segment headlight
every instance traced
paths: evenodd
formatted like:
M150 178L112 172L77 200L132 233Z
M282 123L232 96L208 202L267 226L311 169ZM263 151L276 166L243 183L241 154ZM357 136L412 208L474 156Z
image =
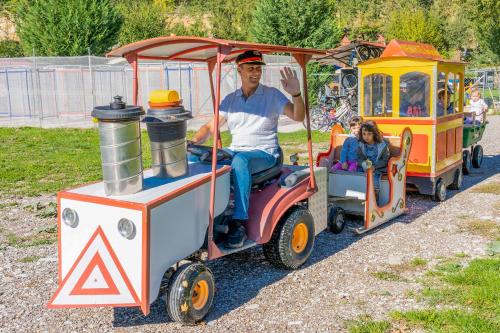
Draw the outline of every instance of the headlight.
M118 230L120 234L124 237L128 239L132 239L134 238L136 233L136 229L134 224L131 220L124 218L123 218L119 220L118 225Z
M77 227L79 221L78 219L78 215L74 209L69 208L65 208L63 211L62 216L63 222L70 227L75 228Z

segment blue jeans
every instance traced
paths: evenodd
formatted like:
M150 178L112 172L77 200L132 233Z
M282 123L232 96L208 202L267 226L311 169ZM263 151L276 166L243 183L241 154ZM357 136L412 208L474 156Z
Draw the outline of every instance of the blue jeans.
M254 174L270 168L276 163L277 159L275 156L261 150L243 151L232 151L226 148L225 150L229 152L233 156L232 160L219 163L222 164L231 165L231 176L233 180L234 190L234 206L233 219L246 220L250 217L248 215L249 205L249 200L252 184L252 174ZM188 156L190 161L196 161L196 157L192 156Z

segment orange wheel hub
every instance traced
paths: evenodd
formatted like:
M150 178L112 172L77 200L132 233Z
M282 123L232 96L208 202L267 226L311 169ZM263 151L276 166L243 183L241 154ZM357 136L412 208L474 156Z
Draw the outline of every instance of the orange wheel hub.
M205 280L202 280L198 281L194 288L192 296L192 301L193 307L197 310L201 310L206 304L208 299L209 293L209 289L208 284Z
M301 222L295 226L292 237L292 239L291 243L293 251L297 253L301 253L306 247L308 240L308 229L305 223Z

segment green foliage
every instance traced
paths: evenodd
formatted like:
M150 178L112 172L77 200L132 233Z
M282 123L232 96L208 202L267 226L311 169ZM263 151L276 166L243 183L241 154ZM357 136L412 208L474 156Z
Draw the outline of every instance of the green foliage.
M500 26L499 22L500 12L500 1L496 0L469 0L470 16L470 21L473 27L478 45L478 49L476 53L479 57L479 63L500 64Z
M167 13L172 11L171 0L170 3L161 3L150 0L135 0L137 1L126 2L122 2L117 5L117 8L124 18L124 22L119 33L118 41L120 45L126 44L145 39L161 36L166 34L165 22Z
M312 0L308 1L298 0L259 0L257 2L253 21L251 25L251 33L255 41L264 43L303 47L326 48L330 48L337 45L341 35L341 32L335 24L333 17L332 7L329 3L322 0Z
M19 42L18 41L10 40L1 40L0 43L0 58L5 57L22 57L23 55L23 51L21 46Z
M21 39L21 43L26 54L32 54L34 48L36 55L49 56L74 56L87 54L89 47L91 53L95 55L102 55L115 44L122 24L122 17L109 0L20 0L15 15L15 20L17 27L17 33Z
M444 26L443 21L432 12L427 11L423 8L419 7L406 8L396 9L391 14L386 29L386 35L388 39L396 39L428 43L436 47L440 52L448 52L448 44L444 37Z

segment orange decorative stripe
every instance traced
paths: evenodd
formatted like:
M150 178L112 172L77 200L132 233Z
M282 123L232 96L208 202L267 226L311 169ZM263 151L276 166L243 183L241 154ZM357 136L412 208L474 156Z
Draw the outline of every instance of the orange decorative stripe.
M260 57L252 57L244 59L237 63L240 64L251 62L257 61L262 62L262 58Z

